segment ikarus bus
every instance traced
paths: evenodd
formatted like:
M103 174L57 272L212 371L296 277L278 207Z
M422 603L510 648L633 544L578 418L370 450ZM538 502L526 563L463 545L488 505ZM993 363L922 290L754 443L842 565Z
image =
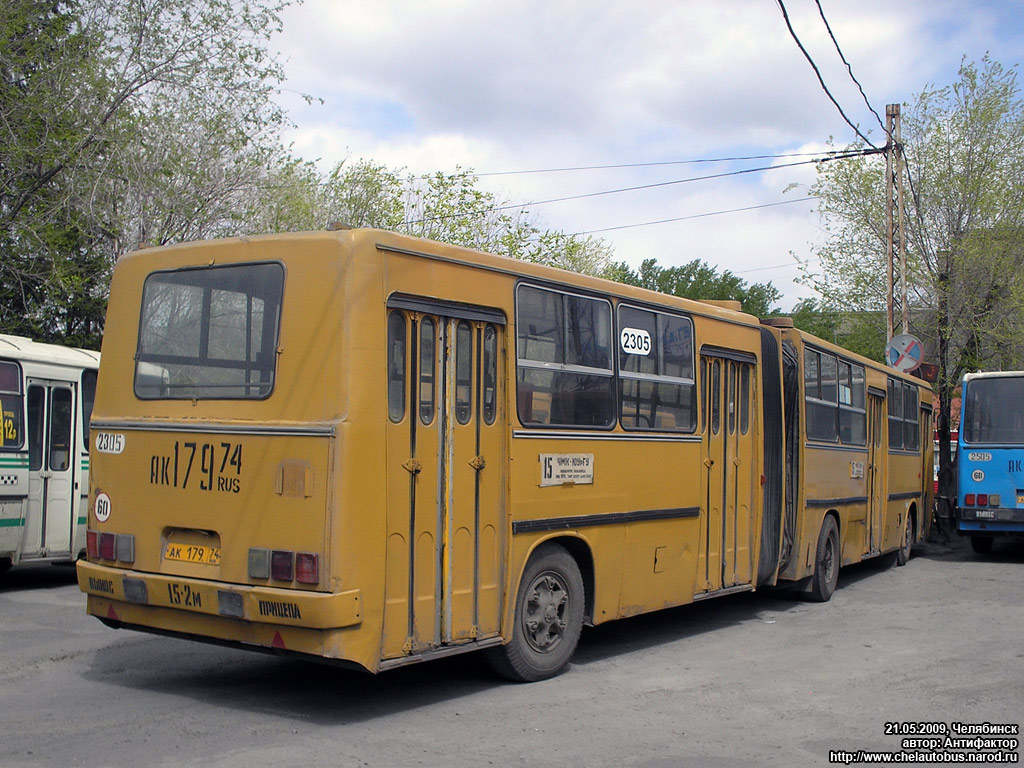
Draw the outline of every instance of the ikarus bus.
M509 678L532 681L557 674L568 664L585 625L782 583L823 601L832 596L840 566L889 553L903 562L927 528L931 481L931 397L928 385L783 324L767 325L733 305L691 301L557 269L382 231L349 230L232 239L143 250L119 260L112 282L95 415L88 561L78 565L90 612L107 624L346 664L374 672L478 648Z
M100 354L96 352L36 342L22 337L0 334L0 522L0 572L18 563L72 561L86 550L86 517L89 470L89 422L94 398Z

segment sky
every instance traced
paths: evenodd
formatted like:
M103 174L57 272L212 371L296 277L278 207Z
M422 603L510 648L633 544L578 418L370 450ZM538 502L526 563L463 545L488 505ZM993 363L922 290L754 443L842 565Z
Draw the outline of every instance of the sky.
M666 267L699 259L751 282L770 282L781 291L784 311L814 292L797 282L799 259L813 265L825 235L808 190L815 177L814 166L774 167L810 158L780 156L824 151L830 139L843 148L857 136L830 100L790 34L777 0L307 0L283 12L284 31L274 39L287 75L280 99L295 126L285 137L297 154L327 169L341 161L369 160L413 174L470 170L480 175L479 186L515 205L584 194L576 200L526 206L540 227L604 238L616 259L636 267L647 257ZM979 61L987 53L1008 68L1024 60L1024 0L819 0L821 9L866 98L862 96L828 34L815 0L783 0L790 21L843 112L876 146L885 144L883 129L868 104L884 119L887 103L910 103L921 90L953 84L962 61ZM691 179L764 167L773 169L711 179ZM756 156L773 157L725 162L692 162ZM317 97L309 105L299 94Z

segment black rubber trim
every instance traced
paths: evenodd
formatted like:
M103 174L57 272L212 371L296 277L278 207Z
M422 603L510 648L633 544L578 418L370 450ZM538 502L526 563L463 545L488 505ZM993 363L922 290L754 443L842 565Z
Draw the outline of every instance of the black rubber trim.
M921 497L922 495L921 491L913 491L909 492L903 492L888 495L888 500L892 501L897 500L916 499Z
M868 496L861 496L857 497L851 497L827 499L808 499L805 506L812 507L820 507L841 506L868 502Z
M579 528L628 523L660 520L694 518L700 515L700 507L649 510L564 517L517 521L513 523L513 534L558 530L569 530Z

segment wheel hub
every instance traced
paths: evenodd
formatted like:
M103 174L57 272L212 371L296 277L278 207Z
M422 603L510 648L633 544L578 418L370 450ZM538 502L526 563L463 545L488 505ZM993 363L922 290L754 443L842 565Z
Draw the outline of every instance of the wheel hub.
M556 648L563 638L567 623L566 618L569 612L569 597L566 585L552 573L546 573L538 576L531 585L523 619L526 639L531 648L540 653L547 653Z

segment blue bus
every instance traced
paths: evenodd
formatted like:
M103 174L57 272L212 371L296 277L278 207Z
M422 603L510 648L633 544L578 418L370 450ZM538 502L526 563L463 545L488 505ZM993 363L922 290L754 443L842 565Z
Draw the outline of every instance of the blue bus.
M963 385L957 463L957 529L960 534L970 536L973 549L980 553L990 552L995 537L1017 536L1024 535L1024 371L1010 372L988 372L965 375Z

